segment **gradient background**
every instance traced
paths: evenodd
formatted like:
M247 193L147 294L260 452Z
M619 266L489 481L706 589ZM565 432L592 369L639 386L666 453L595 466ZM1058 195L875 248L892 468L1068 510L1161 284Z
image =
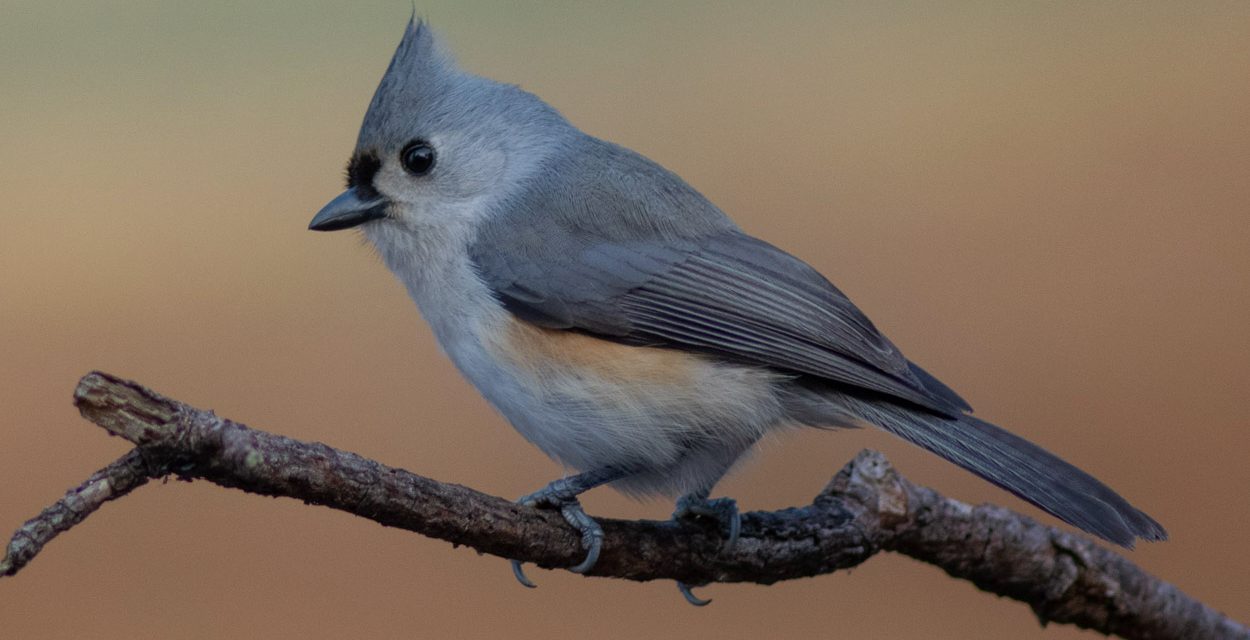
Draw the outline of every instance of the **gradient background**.
M907 353L963 393L982 415L1051 448L1101 478L1165 524L1173 540L1131 552L1133 561L1243 621L1250 620L1250 464L1245 404L1250 388L1250 7L1249 3L766 3L476 3L420 2L467 69L538 92L585 130L637 149L678 172L753 232L802 256L840 285ZM79 375L101 368L262 429L349 449L427 475L509 497L529 492L561 471L517 436L451 368L394 279L353 235L305 232L310 215L337 192L364 108L408 18L409 3L5 2L0 5L0 524L5 535L127 447L78 417L69 397ZM772 586L714 585L699 592L718 601L707 610L686 606L671 583L636 584L531 569L537 591L516 586L504 561L328 510L192 483L148 485L57 540L18 577L0 581L0 618L6 638L603 637L1076 637L1070 628L1040 629L1026 606L990 596L905 557L879 556L857 570ZM880 433L803 433L771 443L719 489L754 510L804 503L862 446L882 448L908 477L970 502L995 501L1055 521L954 467ZM595 491L585 499L591 514L664 518L671 507Z

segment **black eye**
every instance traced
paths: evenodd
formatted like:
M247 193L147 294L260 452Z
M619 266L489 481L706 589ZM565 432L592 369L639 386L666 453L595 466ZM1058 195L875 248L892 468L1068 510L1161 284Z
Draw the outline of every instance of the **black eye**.
M406 145L400 153L400 159L405 169L415 176L426 175L435 165L435 153L433 148L428 142L421 140L414 140Z

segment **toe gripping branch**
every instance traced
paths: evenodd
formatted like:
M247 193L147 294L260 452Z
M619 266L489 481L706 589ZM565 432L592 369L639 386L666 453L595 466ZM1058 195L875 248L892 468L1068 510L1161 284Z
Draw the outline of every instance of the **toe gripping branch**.
M584 473L554 481L538 491L522 497L517 502L522 505L536 507L549 507L558 509L567 523L578 530L586 556L579 564L569 567L570 571L581 574L589 572L597 563L601 551L604 534L602 527L584 511L576 496L593 488L628 475L628 471L612 467ZM532 588L538 586L525 575L521 561L511 560L512 571L516 579L525 587Z
M580 533L582 547L587 552L583 560L568 570L581 574L589 572L597 563L602 547L604 532L599 523L585 512L577 498L582 493L592 488L621 477L619 471L608 469L556 480L538 491L520 498L517 504L558 509L567 523ZM742 519L736 501L730 498L709 499L705 491L684 496L677 501L672 520L676 522L710 519L718 523L727 534L720 553L727 554L733 550L740 536ZM690 585L678 581L677 586L684 599L693 606L705 606L712 601L695 596ZM510 560L513 575L519 583L528 588L538 586L525 574L521 561Z
M672 517L674 521L687 521L710 518L719 523L726 532L726 538L719 553L726 555L732 552L740 536L742 518L735 499L725 497L709 499L707 491L685 495L678 500ZM679 592L688 603L699 608L711 603L711 599L700 598L693 594L691 586L681 581L677 581Z

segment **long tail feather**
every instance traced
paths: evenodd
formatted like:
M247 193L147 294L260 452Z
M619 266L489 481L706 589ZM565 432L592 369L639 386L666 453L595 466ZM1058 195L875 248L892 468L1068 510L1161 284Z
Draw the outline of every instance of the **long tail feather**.
M1132 547L1137 538L1153 541L1166 539L1167 534L1161 525L1095 478L1038 446L983 420L967 415L955 419L945 418L885 400L869 399L827 392L820 394L829 410L830 423L845 423L847 413L931 451L1075 526L1124 547ZM812 423L813 394L803 392L803 422Z

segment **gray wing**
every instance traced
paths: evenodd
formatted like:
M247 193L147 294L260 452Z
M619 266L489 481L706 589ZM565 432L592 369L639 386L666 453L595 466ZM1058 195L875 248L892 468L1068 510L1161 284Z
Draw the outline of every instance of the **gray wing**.
M537 238L494 237L473 247L472 256L483 278L507 309L523 319L545 327L582 331L625 342L695 350L731 360L812 376L882 394L952 416L970 409L962 398L907 360L840 291L807 264L767 243L729 227L698 238L653 237L579 243L574 235L558 232L543 239L544 251L534 250Z

